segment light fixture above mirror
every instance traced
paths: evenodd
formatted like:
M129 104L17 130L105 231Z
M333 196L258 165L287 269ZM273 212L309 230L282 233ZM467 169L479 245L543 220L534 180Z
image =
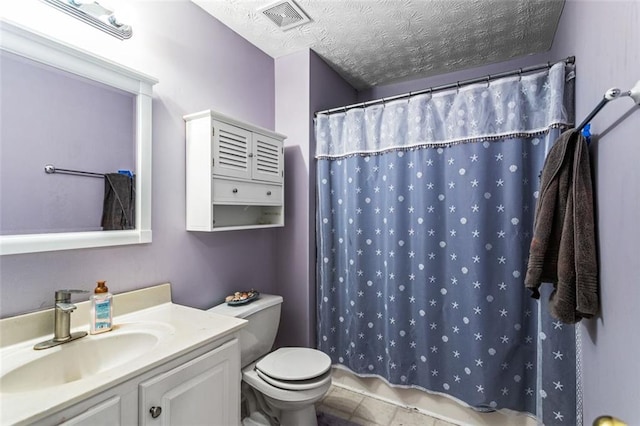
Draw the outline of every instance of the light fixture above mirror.
M130 38L132 35L132 27L120 22L113 10L108 9L97 2L92 0L40 0L59 10L109 34L121 40Z
M151 243L151 206L152 88L158 81L154 78L83 50L35 32L8 21L0 20L0 49L4 51L78 76L130 94L134 97L135 169L136 176L135 189L136 208L135 213L135 229L131 230L46 233L11 235L0 235L0 255L2 255L132 244Z

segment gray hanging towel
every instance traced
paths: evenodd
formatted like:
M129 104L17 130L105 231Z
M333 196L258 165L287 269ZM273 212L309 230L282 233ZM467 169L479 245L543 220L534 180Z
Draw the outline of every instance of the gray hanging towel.
M565 323L572 324L595 315L598 311L598 273L597 268L593 197L588 147L585 140L579 132L573 129L562 134L552 147L545 161L541 176L540 193L536 209L533 238L531 244L525 286L530 289L534 298L540 298L539 288L542 282L553 283L554 289L550 297L551 315Z
M105 187L103 208L102 223L103 230L122 230L135 229L135 204L136 200L135 193L135 177L130 177L126 175L118 173L107 173L105 176Z

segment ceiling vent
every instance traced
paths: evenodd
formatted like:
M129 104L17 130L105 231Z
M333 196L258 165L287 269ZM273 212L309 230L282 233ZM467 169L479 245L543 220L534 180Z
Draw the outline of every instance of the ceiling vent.
M311 20L299 6L291 0L281 0L259 9L259 11L279 28L284 31L311 22Z

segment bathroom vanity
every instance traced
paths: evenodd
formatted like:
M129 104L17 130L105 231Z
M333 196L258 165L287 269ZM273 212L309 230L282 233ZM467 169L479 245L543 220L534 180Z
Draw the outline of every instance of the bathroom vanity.
M34 343L51 336L53 309L0 320L0 407L0 424L130 425L191 424L235 425L240 423L240 352L237 336L246 321L203 311L171 303L170 284L114 295L114 329L110 332L89 336L45 350L33 350ZM89 310L88 302L77 303L77 311L72 314L72 331L84 330L88 326Z

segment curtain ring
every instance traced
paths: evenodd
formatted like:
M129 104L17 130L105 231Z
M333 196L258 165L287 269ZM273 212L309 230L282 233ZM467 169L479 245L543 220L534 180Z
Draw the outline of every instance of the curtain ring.
M491 76L489 75L486 76L487 88L491 87L490 86L490 82Z
M522 79L522 74L523 70L524 69L520 68L518 73L519 75L519 81L523 80Z
M550 69L552 65L551 66L551 62L547 62L547 66L548 70Z
M456 93L459 93L460 83L458 80L456 83Z
M383 108L386 108L386 100L387 99L383 98L382 99Z

